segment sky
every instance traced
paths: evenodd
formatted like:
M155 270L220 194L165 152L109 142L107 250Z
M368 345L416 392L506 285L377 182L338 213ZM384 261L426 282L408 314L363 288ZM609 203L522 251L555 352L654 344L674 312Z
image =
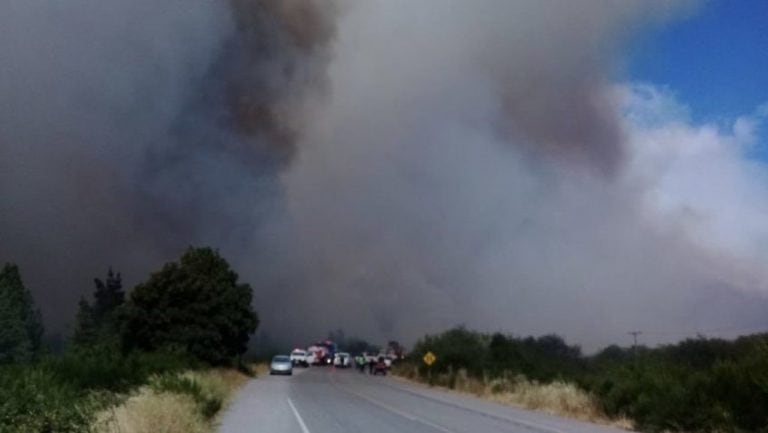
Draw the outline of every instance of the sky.
M759 1L732 2L720 0L712 0L698 3L674 20L647 28L628 44L620 77L631 85L645 86L663 94L667 102L666 121L683 122L695 128L726 135L731 134L735 139L724 148L738 156L747 165L738 169L747 182L754 182L755 195L750 204L744 203L745 197L735 198L731 190L720 207L726 208L728 203L743 208L756 204L765 187L764 164L768 159L768 76L765 72L768 68L768 3ZM702 188L700 195L715 194L720 185L713 185L708 191L707 184L721 179L702 179L702 184L689 188ZM734 227L749 223L734 217L726 223ZM765 215L761 212L755 218Z
M129 289L193 244L216 247L254 291L254 306L262 318L260 331L292 347L316 339L337 328L378 342L396 338L406 343L456 325L520 335L557 333L589 350L629 340L627 331L644 331L644 343L657 344L706 332L729 336L768 328L768 142L765 138L765 7L762 2L635 0L607 1L405 0L169 0L161 5L151 0L73 0L66 4L9 0L0 14L0 260L18 263L51 331L67 333L79 301L110 266L121 272Z
M711 0L700 5L685 18L650 29L636 39L627 52L627 74L631 80L651 82L658 86L668 87L676 96L690 106L692 119L696 121L714 121L736 117L752 111L768 100L768 12L768 3L760 0L744 1Z

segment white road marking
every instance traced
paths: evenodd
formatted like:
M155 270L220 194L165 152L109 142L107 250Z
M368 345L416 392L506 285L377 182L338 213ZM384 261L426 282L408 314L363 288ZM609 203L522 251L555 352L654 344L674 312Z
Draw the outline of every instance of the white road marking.
M406 389L387 385L391 388L414 396L419 397L460 409L516 425L533 430L551 433L567 433L566 431L559 428L532 422L523 420L519 418L507 415L495 414L479 409L473 409L454 403L445 400L439 397L425 395L421 393Z
M444 433L456 433L451 430L422 418L410 414L395 408L387 404L359 393L346 388L339 387L336 383L332 383L336 387L365 400L372 404L384 409L409 420L414 422L421 423Z
M287 402L291 409L297 421L300 426L303 433L310 433L309 429L307 427L298 411L293 403L290 398L287 398Z

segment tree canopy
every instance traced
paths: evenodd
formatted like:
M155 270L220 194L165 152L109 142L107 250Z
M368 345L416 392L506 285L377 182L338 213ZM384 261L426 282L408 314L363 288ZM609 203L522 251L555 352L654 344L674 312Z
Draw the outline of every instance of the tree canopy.
M34 306L33 300L30 292L23 284L18 266L6 263L0 272L0 363L21 362L30 361L40 351L43 328L40 313Z
M223 364L244 353L250 336L257 329L258 319L251 305L252 291L249 285L238 282L238 276L231 268L227 261L211 248L189 248L178 261L169 263L133 290L126 305L124 343L127 348L138 348L144 350L172 349L181 350L204 361L214 364Z
M110 268L107 273L107 278L103 281L98 278L94 278L95 290L93 295L94 301L91 305L84 297L80 301L76 321L74 337L74 343L80 347L89 346L99 343L113 342L118 338L119 328L117 313L119 307L123 305L125 298L125 293L122 288L122 281L120 273L116 273Z

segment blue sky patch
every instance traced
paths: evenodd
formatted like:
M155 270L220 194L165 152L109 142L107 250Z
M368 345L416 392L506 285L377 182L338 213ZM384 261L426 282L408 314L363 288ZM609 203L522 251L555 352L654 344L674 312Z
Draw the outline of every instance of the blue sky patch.
M699 10L686 19L673 22L641 35L630 48L628 63L628 80L646 82L672 89L680 101L690 107L693 122L719 122L724 120L755 113L758 106L768 102L768 0L741 0L737 1L713 0L703 4Z

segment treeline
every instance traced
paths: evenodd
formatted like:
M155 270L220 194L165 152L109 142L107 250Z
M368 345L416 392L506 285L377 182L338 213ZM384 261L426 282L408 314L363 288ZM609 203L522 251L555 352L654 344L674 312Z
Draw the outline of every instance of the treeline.
M93 296L81 298L73 332L63 353L51 354L42 344L43 329L39 311L34 305L30 291L24 286L19 267L7 263L0 272L0 431L29 432L89 432L97 412L117 403L118 396L165 374L212 366L237 366L259 319L251 307L252 293L250 286L241 282L224 258L211 248L189 248L178 261L168 263L127 294L123 288L121 275L110 268L105 279L95 279ZM186 387L200 402L206 414L212 417L217 403L200 398L194 387ZM155 386L168 386L169 380L155 380Z
M733 341L701 337L655 348L626 348L610 346L591 356L585 356L578 346L570 345L557 335L522 338L510 335L481 333L458 327L437 335L427 335L417 343L409 357L410 368L416 368L420 377L452 388L462 374L487 383L501 377L523 377L544 384L559 381L575 384L595 398L603 412L613 418L626 417L634 421L636 428L647 431L768 432L768 334L758 334L739 338ZM437 354L437 361L429 368L421 360L427 350Z

